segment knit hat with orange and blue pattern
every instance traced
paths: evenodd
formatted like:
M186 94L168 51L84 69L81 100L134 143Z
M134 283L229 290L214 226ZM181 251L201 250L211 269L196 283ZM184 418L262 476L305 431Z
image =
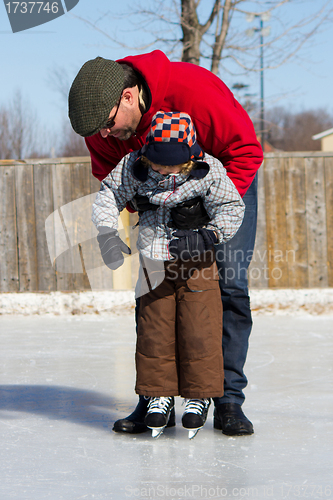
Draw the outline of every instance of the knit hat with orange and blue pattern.
M189 115L182 112L170 112L158 111L153 117L150 131L148 133L145 144L141 150L141 154L147 157L152 163L171 166L186 163L190 160L196 161L204 159L204 154L196 140L196 133L194 125Z

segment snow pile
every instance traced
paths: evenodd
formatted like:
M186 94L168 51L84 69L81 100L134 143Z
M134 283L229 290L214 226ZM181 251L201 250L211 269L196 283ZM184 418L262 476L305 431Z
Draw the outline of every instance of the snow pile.
M135 306L134 290L115 291L73 292L27 293L0 293L0 314L45 315L43 314L64 315L87 314L124 314L129 313L133 314ZM333 287L323 289L250 289L251 309L255 315L282 315L309 314L314 315L325 314L333 314Z
M308 313L312 315L329 314L333 314L333 288L320 288L316 289L259 289L250 291L251 308L254 314L270 314L291 315Z
M117 314L132 310L135 306L135 302L134 291L129 290L121 291L106 291L92 292L88 291L82 292L61 292L39 293L4 293L0 294L0 314L8 314L41 315L45 314L64 315L113 313Z

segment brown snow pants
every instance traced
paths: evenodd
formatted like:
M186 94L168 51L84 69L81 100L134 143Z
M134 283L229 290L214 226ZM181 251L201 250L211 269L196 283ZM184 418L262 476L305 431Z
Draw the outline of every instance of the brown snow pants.
M137 380L135 389L137 394L148 396L175 396L180 395L185 398L198 398L219 397L223 396L223 386L224 380L222 346L222 305L216 264L213 251L204 253L200 261L174 261L165 263L165 277L161 284L141 297L140 302L136 355Z

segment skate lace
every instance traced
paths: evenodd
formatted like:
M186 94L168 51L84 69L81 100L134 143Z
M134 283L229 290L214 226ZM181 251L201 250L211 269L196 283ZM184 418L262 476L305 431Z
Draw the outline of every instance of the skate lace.
M207 408L208 408L210 402L209 399L185 399L185 408L184 413L194 413L200 415L201 415L203 411Z
M151 397L149 402L148 405L148 409L147 414L154 412L155 413L159 413L166 414L171 403L172 399L171 397Z

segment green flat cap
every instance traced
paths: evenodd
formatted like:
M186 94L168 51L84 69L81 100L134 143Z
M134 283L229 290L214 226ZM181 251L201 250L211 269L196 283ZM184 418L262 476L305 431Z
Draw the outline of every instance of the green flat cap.
M100 131L105 125L108 120L112 108L118 103L123 89L124 81L124 73L121 65L114 61L98 57L94 59L87 61L82 67L73 82L70 90L68 100L69 112L68 112L72 127L76 133L84 137L92 136Z

